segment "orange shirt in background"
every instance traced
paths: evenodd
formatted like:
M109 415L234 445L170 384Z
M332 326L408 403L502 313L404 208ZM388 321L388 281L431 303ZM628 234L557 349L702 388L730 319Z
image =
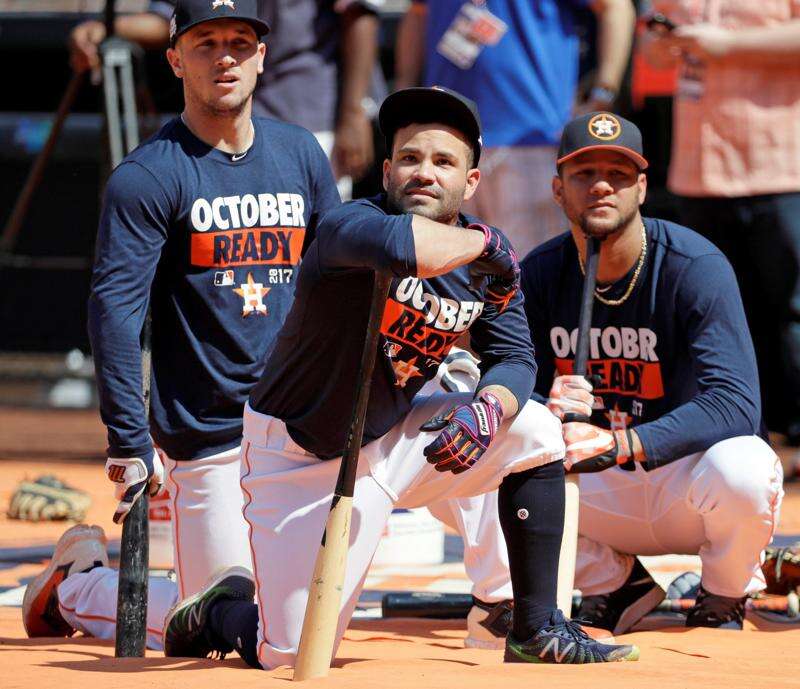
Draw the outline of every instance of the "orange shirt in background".
M680 67L673 112L673 143L668 185L672 192L686 196L716 196L729 197L800 191L800 60L787 59L784 65L761 66L749 64L746 58L735 56L707 63L684 59ZM733 30L752 27L773 25L800 18L800 0L656 0L653 4L655 10L663 13L678 25L707 22Z

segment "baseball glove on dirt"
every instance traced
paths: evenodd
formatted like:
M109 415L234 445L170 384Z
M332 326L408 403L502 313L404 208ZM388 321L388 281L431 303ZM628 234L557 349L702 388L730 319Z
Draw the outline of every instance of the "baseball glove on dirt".
M800 588L800 541L786 547L767 547L765 551L765 560L762 569L767 584L766 593L777 594L785 595Z
M78 522L83 520L91 503L89 495L65 484L53 476L42 476L34 481L23 481L12 495L7 513L9 518L31 521L70 520Z

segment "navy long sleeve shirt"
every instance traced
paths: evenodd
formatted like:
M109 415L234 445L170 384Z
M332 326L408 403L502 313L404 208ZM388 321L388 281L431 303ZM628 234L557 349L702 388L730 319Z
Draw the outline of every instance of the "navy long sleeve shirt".
M300 269L294 305L268 356L265 371L249 398L252 409L283 420L292 439L305 449L326 460L341 455L355 399L357 376L365 336L375 270L394 275L381 327L380 349L374 370L363 440L364 444L383 435L409 412L414 395L432 378L455 341L468 329L473 347L481 360L482 378L478 390L493 384L503 385L515 395L521 408L530 396L537 371L520 293L501 314L491 303L484 301L486 281L473 288L467 265L435 278L418 279L410 214L388 214L384 196L351 202L326 213ZM475 219L460 216L462 227Z
M131 154L113 171L106 189L97 242L89 302L89 332L94 356L102 419L107 426L110 457L141 456L152 451L151 438L174 459L202 458L234 447L241 441L243 405L263 366L265 352L290 309L300 253L312 235L319 215L341 202L327 160L313 136L302 128L255 117L255 140L244 156L232 156L199 141L177 117ZM142 395L140 336L149 300L152 314L152 371L150 419L145 418Z
M666 221L646 218L647 258L634 290L623 304L611 307L595 299L591 332L588 372L600 377L594 391L602 405L593 412L592 423L612 429L635 427L647 457L646 468L652 469L695 452L702 452L723 439L760 433L761 417L758 376L753 348L735 276L729 262L714 245L689 229ZM522 262L522 285L539 368L535 397L544 401L556 375L571 373L574 360L580 299L583 281L574 240L568 232L536 248ZM634 270L614 284L604 297L615 300L625 292Z

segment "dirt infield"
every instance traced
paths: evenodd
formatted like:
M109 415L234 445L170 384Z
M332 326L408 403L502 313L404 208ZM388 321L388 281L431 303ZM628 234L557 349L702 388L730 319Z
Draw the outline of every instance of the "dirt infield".
M792 661L800 644L800 628L770 633L749 627L743 632L674 629L633 634L621 638L640 645L643 654L639 662L594 666L503 665L501 652L462 648L463 623L434 621L378 620L355 622L341 646L337 663L327 678L310 682L308 686L371 689L443 688L526 687L536 686L554 689L590 685L596 689L698 687L737 689L798 687L797 673ZM36 688L83 689L89 684L122 689L148 687L197 687L223 686L227 689L286 686L292 672L285 668L266 673L251 670L237 657L223 661L176 659L149 652L145 659L114 660L112 645L91 639L55 640L22 638L18 611L0 608L0 684L7 689L32 689Z
M373 689L416 688L470 689L489 686L530 687L532 682L547 689L590 685L598 689L714 687L738 688L800 686L793 660L800 646L800 625L777 625L749 617L744 632L672 628L630 634L617 639L638 644L642 652L640 662L588 667L570 667L503 665L501 652L463 649L464 621L381 619L353 621L328 678L311 682L309 686ZM152 687L170 689L189 685L201 689L222 685L227 689L286 685L292 672L285 668L266 673L249 669L234 655L223 661L174 659L149 651L145 659L114 660L112 644L78 636L72 639L26 639L17 602L0 607L0 689L85 689L87 685L112 686L117 689ZM87 521L104 526L110 539L119 538L119 530L110 520L116 503L102 472L105 445L104 430L95 412L39 412L0 410L0 549L52 545L67 526L63 523L32 524L7 519L4 509L17 482L49 472L92 493L93 502ZM14 593L42 568L42 561L0 564L0 592ZM783 535L800 534L800 485L788 485L779 531Z

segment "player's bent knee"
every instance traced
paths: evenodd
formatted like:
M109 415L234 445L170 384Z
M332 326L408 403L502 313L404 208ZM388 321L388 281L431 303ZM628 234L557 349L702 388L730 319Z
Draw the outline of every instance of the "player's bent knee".
M514 418L506 430L508 438L519 457L510 460L530 456L534 456L540 458L533 466L563 459L564 453L564 446L560 421L544 406L530 399Z
M715 444L701 458L697 468L701 473L706 484L726 506L740 514L759 512L764 509L765 504L773 504L782 484L782 471L780 462L775 454L763 440L756 436L742 436L725 440Z
M524 436L538 436L544 438L560 438L562 430L561 423L558 418L543 405L533 400L528 400L512 421L508 432Z

